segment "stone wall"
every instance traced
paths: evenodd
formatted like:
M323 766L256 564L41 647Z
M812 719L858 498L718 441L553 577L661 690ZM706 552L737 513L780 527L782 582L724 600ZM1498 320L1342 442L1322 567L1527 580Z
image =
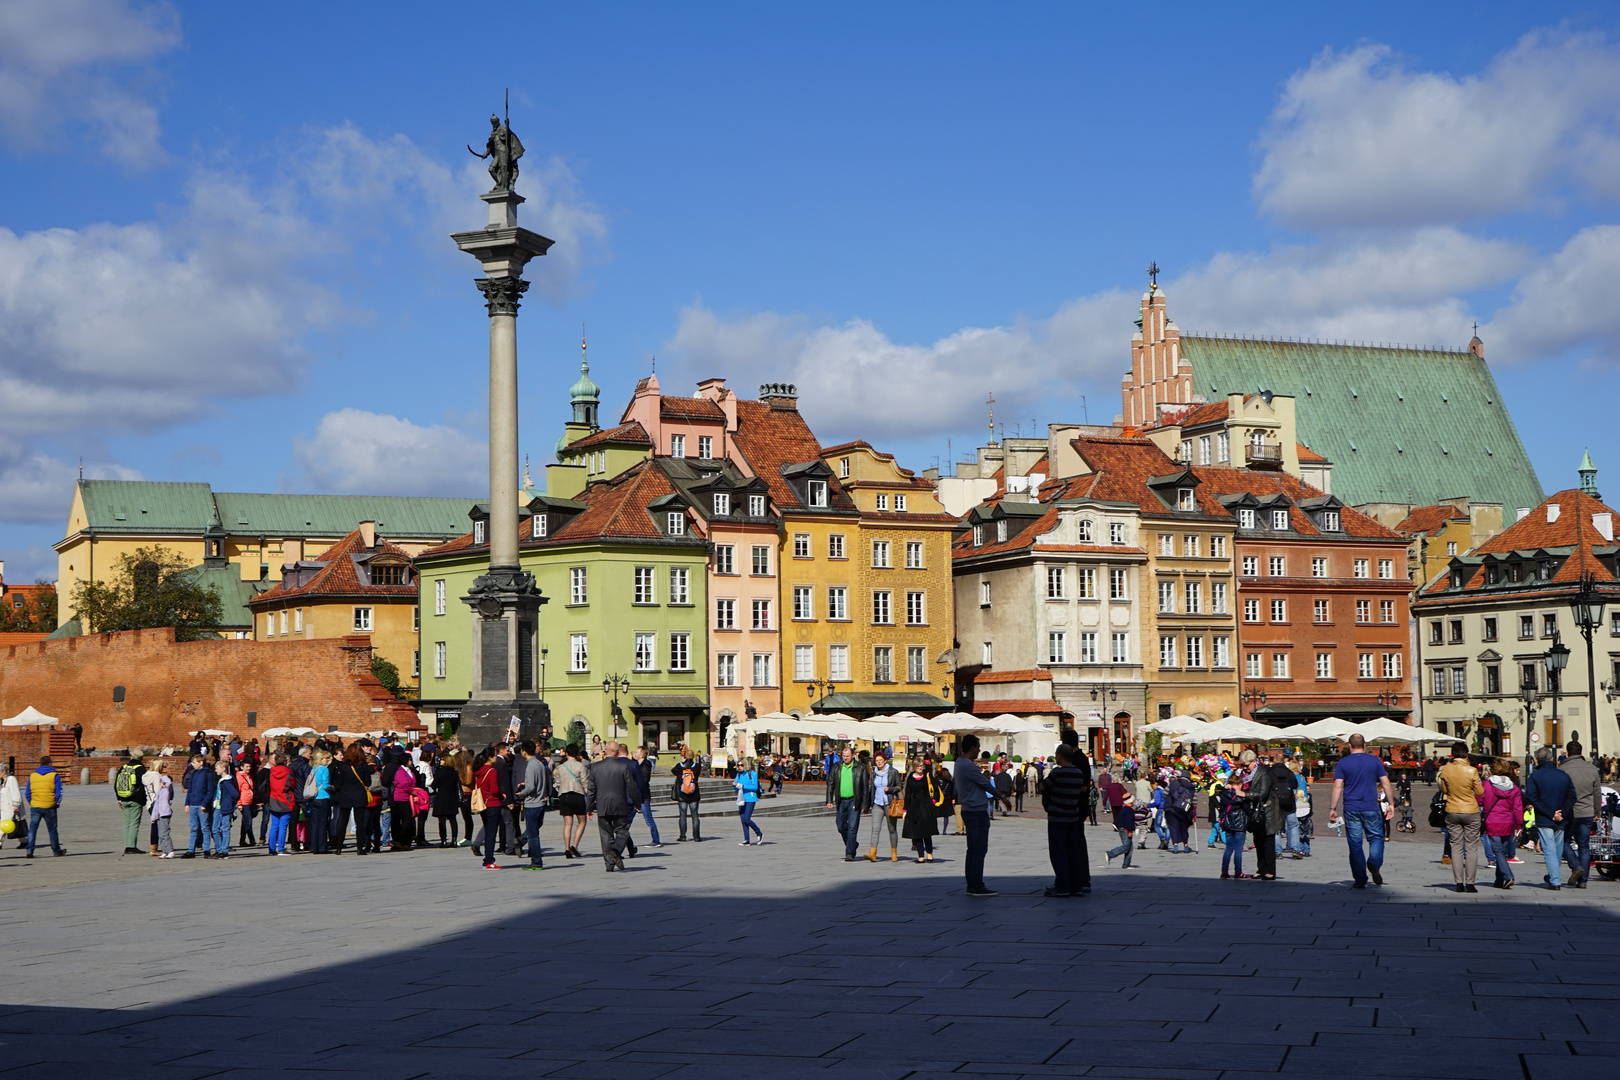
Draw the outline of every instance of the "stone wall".
M351 731L418 728L414 707L393 699L370 674L370 643L365 637L267 642L219 640L176 643L171 629L150 629L55 640L0 648L0 716L13 716L30 705L67 726L83 724L83 746L104 749L185 744L196 730L208 728L234 731L246 739L271 727L294 726ZM46 739L45 733L28 733L29 745L38 746ZM123 687L123 701L114 701L117 687Z

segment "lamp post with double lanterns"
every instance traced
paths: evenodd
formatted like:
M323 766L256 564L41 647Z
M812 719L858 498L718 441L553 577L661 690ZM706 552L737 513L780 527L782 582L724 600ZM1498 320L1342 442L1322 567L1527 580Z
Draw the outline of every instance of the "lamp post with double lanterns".
M602 687L605 694L612 694L611 713L613 720L613 736L617 739L620 735L619 729L623 721L623 712L619 702L619 694L622 692L627 694L630 688L630 681L625 675L611 674L603 680Z
M1533 745L1530 737L1534 729L1534 723L1539 704L1540 693L1530 673L1527 672L1520 686L1520 696L1523 703L1526 722L1525 758L1526 764L1526 776L1533 766Z
M1549 689L1552 695L1551 726L1551 743L1555 748L1560 742L1558 707L1561 675L1567 664L1570 651L1555 635L1554 645L1546 652L1545 659L1548 671Z
M1569 603L1573 617L1585 640L1587 657L1589 690L1589 734L1590 742L1587 748L1587 760L1595 760L1598 754L1596 718L1596 685L1593 652L1593 634L1603 617L1604 601L1597 591L1590 574L1582 574L1579 590Z
M812 708L827 696L833 684L831 680L823 679L810 679L806 688L807 692L812 701Z
M1240 694L1240 703L1249 707L1250 711L1250 719L1253 719L1254 709L1264 705L1267 700L1267 694L1260 690L1249 690Z

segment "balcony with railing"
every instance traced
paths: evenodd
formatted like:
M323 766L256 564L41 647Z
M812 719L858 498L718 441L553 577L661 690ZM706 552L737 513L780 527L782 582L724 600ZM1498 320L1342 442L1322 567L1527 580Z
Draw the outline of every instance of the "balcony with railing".
M1280 467L1283 461L1281 444L1263 443L1250 443L1246 445L1245 455L1247 464L1273 467Z

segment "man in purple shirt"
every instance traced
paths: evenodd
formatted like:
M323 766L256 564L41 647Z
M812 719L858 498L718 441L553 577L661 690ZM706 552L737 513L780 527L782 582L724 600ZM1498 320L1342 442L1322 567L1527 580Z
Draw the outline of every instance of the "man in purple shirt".
M1329 815L1330 826L1338 817L1342 802L1354 889L1365 889L1369 873L1374 884L1383 885L1381 873L1386 830L1385 819L1393 816L1394 796L1391 782L1381 759L1365 752L1365 737L1358 733L1351 735L1348 741L1349 751L1334 767L1335 778ZM1387 799L1387 808L1380 812L1377 795L1381 784ZM1363 849L1363 836L1368 841L1368 851Z

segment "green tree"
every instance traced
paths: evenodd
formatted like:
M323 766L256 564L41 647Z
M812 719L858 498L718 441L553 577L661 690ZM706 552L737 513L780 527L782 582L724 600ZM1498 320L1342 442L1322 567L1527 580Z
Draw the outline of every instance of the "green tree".
M399 696L400 677L397 666L380 655L373 652L370 663L372 674L384 688L396 697Z
M1143 747L1150 760L1156 760L1163 751L1163 735L1156 731L1146 732L1143 738Z
M587 738L585 724L576 718L568 725L566 738L569 745L577 745L584 746Z
M20 607L9 602L0 604L0 632L21 632L48 633L57 629L57 598L54 585L41 579L36 579L35 585L46 586L31 598L25 597Z
M120 555L115 573L108 581L76 581L72 594L74 606L86 633L100 633L144 628L173 627L177 641L192 641L217 628L223 615L218 595L193 579L179 553L161 546L151 546Z

